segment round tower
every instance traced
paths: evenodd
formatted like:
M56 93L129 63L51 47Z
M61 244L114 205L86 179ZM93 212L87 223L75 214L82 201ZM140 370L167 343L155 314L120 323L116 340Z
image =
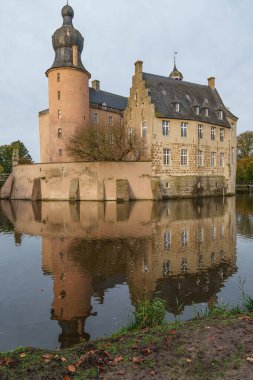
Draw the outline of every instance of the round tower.
M81 60L81 56L84 40L80 32L74 28L72 22L74 15L73 8L67 5L62 8L63 25L54 34L52 38L53 47L55 51L55 59L51 68L47 70L46 74L48 78L49 100L49 158L50 162L69 162L74 160L69 156L66 149L66 145L70 137L78 131L89 125L89 82L90 74L84 67Z

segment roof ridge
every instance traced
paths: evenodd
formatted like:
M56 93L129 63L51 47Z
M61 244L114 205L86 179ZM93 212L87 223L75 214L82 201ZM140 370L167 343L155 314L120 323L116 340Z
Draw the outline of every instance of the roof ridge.
M171 82L176 82L174 81L176 80L162 75L155 74L144 72L142 73L145 74L150 75L158 77L163 78ZM196 86L202 86L208 88L210 87L207 85L195 83L183 80L179 80L181 81L176 81L177 82L184 83Z

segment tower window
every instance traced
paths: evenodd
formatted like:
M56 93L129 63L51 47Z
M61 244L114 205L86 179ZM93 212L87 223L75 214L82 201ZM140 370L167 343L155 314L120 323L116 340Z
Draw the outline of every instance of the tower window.
M63 156L63 152L62 149L59 149L59 156Z
M61 139L62 137L62 128L59 128L58 131L58 138Z
M164 165L170 165L171 163L171 150L169 149L163 149L163 161Z
M94 125L98 124L98 114L97 113L93 113L92 116L92 122Z
M60 82L61 76L60 78L60 73L57 73L57 82Z
M181 165L183 166L187 166L188 164L188 150L186 149L181 149Z
M61 110L58 110L58 119L61 119L62 118L62 114Z
M187 123L183 122L181 124L181 137L187 137L187 127L188 127Z
M61 93L62 92L58 91L58 100L62 99L61 98Z
M109 116L109 126L113 126L113 117L111 116Z
M169 121L162 121L162 132L163 136L168 136L169 134Z

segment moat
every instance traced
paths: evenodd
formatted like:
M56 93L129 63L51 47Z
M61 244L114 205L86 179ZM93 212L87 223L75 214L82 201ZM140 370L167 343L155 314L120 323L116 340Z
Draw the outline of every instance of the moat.
M78 203L50 202L0 201L0 210L0 351L10 350L18 346L30 346L48 348L69 347L82 341L109 335L128 324L132 311L138 300L159 296L167 301L167 320L173 320L177 317L185 320L194 317L199 310L204 310L217 302L240 304L243 288L246 293L253 295L253 196L246 195L237 197L161 202L142 201L118 204L114 202L82 202Z

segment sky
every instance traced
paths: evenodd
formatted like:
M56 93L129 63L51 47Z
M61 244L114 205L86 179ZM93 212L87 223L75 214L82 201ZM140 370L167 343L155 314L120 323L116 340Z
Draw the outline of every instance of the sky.
M183 74L186 81L203 84L207 84L207 77L216 76L216 86L226 106L238 117L238 133L252 129L253 90L253 0L83 0L70 0L69 3L75 10L74 25L84 36L85 41L82 59L85 67L92 75L92 80L97 79L101 81L101 89L121 95L128 96L134 69L134 62L138 60L144 61L144 72L168 76L173 67L173 53L177 51L177 67ZM39 145L38 112L48 107L48 91L45 71L52 65L54 58L51 37L55 30L62 25L61 9L67 2L63 0L10 0L1 2L0 23L1 45L0 70L1 75L0 84L0 145L7 144L19 139L24 142L35 162L39 162Z

